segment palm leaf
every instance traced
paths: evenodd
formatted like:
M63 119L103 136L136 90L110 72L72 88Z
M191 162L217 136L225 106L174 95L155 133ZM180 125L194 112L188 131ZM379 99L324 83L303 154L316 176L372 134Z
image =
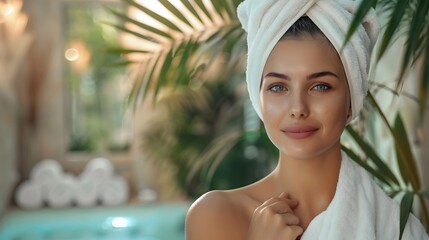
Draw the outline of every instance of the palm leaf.
M166 18L149 9L145 7L133 0L124 0L125 2L134 7L135 7L154 19L165 26L174 31L182 33L182 30L176 25L172 22Z
M236 10L237 6L233 4L235 3L234 2L230 0L220 0L223 2L223 6L225 6L225 9L228 14L229 18L231 19L236 18L237 14L236 16Z
M405 52L402 58L402 63L396 88L399 89L404 81L404 76L409 66L413 64L422 56L425 65L422 69L422 74L420 80L420 91L419 95L420 105L420 116L423 122L424 112L424 107L427 97L427 91L429 90L428 75L429 77L428 62L429 54L427 48L429 45L429 2L426 0L398 0L394 1L388 0L363 0L360 5L356 14L349 28L344 45L348 42L350 38L364 18L371 7L376 7L382 11L390 13L389 21L386 26L386 30L382 36L379 52L378 51L377 61L381 59L391 43L396 40L399 36L406 34L406 39Z
M425 48L425 52L422 69L420 92L419 93L419 106L421 122L423 122L424 115L426 107L427 99L428 99L429 81L429 41L426 41ZM429 34L429 26L427 26L426 34Z
M408 161L407 158L411 161L416 161L411 153L411 156L406 153L412 152L406 148L410 146L408 145L403 145L399 135L398 134L390 125L386 117L378 104L370 92L368 92L368 98L371 104L382 119L394 140L396 148L398 155L398 161ZM413 174L409 175L403 175L403 178L409 180L411 183L414 189L420 189L420 184L419 179L415 176L419 173L415 173L416 175ZM407 174L409 172L404 170L403 174ZM404 163L399 162L399 165L402 165Z
M354 16L354 17L349 27L349 29L346 35L344 43L342 49L350 39L354 33L358 28L365 17L371 8L377 4L378 0L363 0L360 5Z
M377 59L379 60L381 59L390 43L391 43L393 36L397 30L399 25L407 10L410 3L410 0L397 0L394 10L391 13L389 21L386 30L383 35Z
M195 0L195 2L203 12L210 20L211 21L213 21L213 19L207 8L203 2L202 0Z
M422 34L426 23L425 19L429 12L429 1L418 1L417 5L416 10L412 17L409 28L408 35L405 52L403 59L401 70L399 78L402 79L407 68L412 58L416 59L420 56L413 56L421 43L420 34Z
M376 178L388 186L391 186L391 181L387 179L387 178L383 172L375 169L370 166L365 162L360 159L352 150L342 145L341 148L350 158L364 168L369 172Z
M429 199L429 188L424 190L423 190L419 192L419 195L423 196Z
M115 54L122 54L139 53L149 53L148 51L136 49L119 48L108 48L104 50L108 53Z
M160 73L159 75L156 83L157 83L154 89L154 93L153 97L156 98L157 94L158 94L159 90L163 85L167 85L168 83L168 69L170 69L172 61L173 61L173 51L170 50L165 53L165 57L161 58L163 59L163 63L159 72Z
M195 8L194 8L189 0L181 0L181 2L193 15L196 19L198 19L201 24L205 24L204 23L202 19L198 13L197 12Z
M151 89L150 86L155 85L156 88L157 82L158 81L152 81L152 80L156 74L158 69L157 62L164 56L160 53L159 53L149 60L151 60L151 67L149 67L143 73L145 77L142 86L139 90L139 94L137 96L142 98L143 99L147 96L150 89ZM139 103L137 102L136 101L135 105Z
M152 42L157 43L161 43L160 41L154 38L137 32L129 29L125 27L121 26L120 25L107 22L104 22L104 24L108 25L117 29L123 32L125 32L135 36L142 39Z
M403 176L407 176L407 180L414 182L415 189L420 189L419 174L415 165L416 161L412 153L407 134L402 119L398 113L395 122L394 127L394 131L397 137L396 139L398 162L400 166L400 170L403 171ZM402 155L401 152L399 152L402 151Z
M189 27L194 28L194 27L182 13L172 4L171 4L169 0L159 0L160 3L167 9L176 17L181 20L181 21L189 26Z
M173 39L171 35L156 28L143 23L139 21L133 19L117 11L106 7L106 9L114 15L118 17L127 22L129 22L143 29L160 36L171 40Z
M364 141L352 127L348 126L347 125L346 130L354 140L361 148L370 159L372 159L373 163L377 166L378 170L378 173L382 175L384 179L389 181L389 182L394 184L399 185L399 182L396 177L387 165L381 159L375 151L369 144ZM391 186L391 183L387 185Z
M137 96L142 96L142 101L144 101L148 92L153 90L153 99L156 99L160 88L167 86L181 84L188 84L192 79L196 77L195 73L205 70L205 64L211 65L218 57L233 50L240 45L235 43L239 40L244 32L239 26L238 22L223 22L222 24L211 22L204 25L204 29L195 29L186 17L179 11L177 7L167 0L159 1L171 14L190 27L194 29L193 33L179 31L179 27L166 18L161 16L148 8L131 0L124 0L131 6L135 7L172 30L181 33L173 35L142 23L139 23L122 13L117 12L113 10L109 10L111 13L125 21L136 25L145 30L154 34L154 37L146 36L128 28L115 25L117 29L131 34L145 40L158 44L162 49L160 54L154 51L149 51L146 55L150 58L156 58L152 69L145 68L140 71L151 71L150 77L145 77L145 82L139 84L140 87L145 88L141 91L133 90L134 97L128 97L129 100L133 99L138 100ZM218 11L222 11L224 16L235 15L231 9L231 5L236 4L228 0L224 0L213 3ZM207 3L200 1L194 1L204 15L212 21ZM196 18L203 22L199 13L190 2L183 4ZM243 54L243 52L237 51L233 52L237 54ZM166 44L165 39L169 39L170 43ZM129 54L133 51L125 51ZM184 71L189 68L192 71ZM135 95L137 91L141 94ZM164 40L158 38L164 38Z
M429 105L425 104L422 103L424 102L420 100L419 97L413 95L404 91L398 92L397 90L390 87L384 84L373 81L369 81L369 83L372 87L373 86L380 88L389 92L395 95L395 96L399 96L404 97L410 100L411 100L423 108L422 111L427 110L429 110ZM428 92L424 90L426 88L424 87L419 91L423 91ZM422 74L423 76L423 72L422 70Z
M233 148L241 141L242 137L241 133L237 133L233 135L232 135L230 139L227 139L230 141L224 141L224 139L219 140L222 141L224 146L222 148L215 152L210 152L205 156L212 159L211 164L208 164L208 170L206 176L206 183L210 182L219 166L221 163L225 158L228 153L230 153ZM217 144L216 140L213 144ZM211 155L214 153L216 155Z
M400 206L400 231L399 240L401 240L407 221L413 204L414 194L413 192L406 192L401 201Z
M392 190L394 191L390 191L386 193L390 196L388 197L395 198L395 196L396 196L403 191L399 190Z
M141 72L137 72L138 76L134 78L134 83L129 93L126 97L125 104L125 108L123 109L127 109L130 106L132 102L136 102L135 100L135 96L137 96L143 82L143 78L142 74L145 74ZM137 109L138 108L134 107L133 110Z

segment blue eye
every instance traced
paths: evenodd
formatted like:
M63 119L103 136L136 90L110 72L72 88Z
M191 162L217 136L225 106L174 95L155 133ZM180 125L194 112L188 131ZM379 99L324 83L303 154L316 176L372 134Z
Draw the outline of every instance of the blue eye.
M318 84L312 88L314 90L323 92L325 91L327 91L332 88L328 85L324 84Z
M274 92L281 92L286 90L286 88L284 86L280 85L272 85L274 86L270 86L268 90Z

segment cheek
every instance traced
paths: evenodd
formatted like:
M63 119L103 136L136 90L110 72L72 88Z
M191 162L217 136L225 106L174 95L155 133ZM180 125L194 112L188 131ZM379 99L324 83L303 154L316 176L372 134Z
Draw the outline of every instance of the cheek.
M283 98L275 98L261 94L261 110L264 121L265 122L274 122L281 121L281 120L284 115L287 108L288 108L287 103Z
M349 112L349 108L350 104L346 96L336 96L338 97L326 99L325 101L319 101L314 105L318 107L312 108L313 113L321 118L323 118L325 123L332 125L341 126L344 122L344 126L347 120L347 116Z

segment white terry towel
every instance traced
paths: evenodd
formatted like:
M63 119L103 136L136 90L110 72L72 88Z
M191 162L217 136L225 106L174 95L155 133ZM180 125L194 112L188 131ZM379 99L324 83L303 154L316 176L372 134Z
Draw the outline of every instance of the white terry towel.
M301 238L301 240L342 240L346 239L367 240L392 240L399 239L399 221L400 211L399 204L384 193L384 191L376 184L365 170L354 162L343 152L340 172L335 195L328 208L313 219ZM419 220L412 214L410 214L402 239L407 240L429 240L429 237Z
M115 176L108 179L103 182L103 183L98 186L98 193L100 197L101 204L107 206L113 206L117 205L126 204L128 200L129 196L129 188L126 180L121 176Z
M26 209L34 209L41 208L43 205L43 199L40 188L38 185L30 181L27 181L18 186L15 195L15 199L18 205L19 206Z
M359 1L345 0L246 0L238 6L238 17L244 29L247 33L248 57L246 77L250 99L257 113L262 119L259 96L260 86L263 70L269 55L276 44L287 31L301 16L306 15L315 23L328 39L338 52L344 66L351 95L352 111L352 116L349 121L356 117L363 105L363 101L367 91L367 80L371 51L378 36L379 26L375 13L372 9L347 45L342 49L346 33L359 5Z
M44 196L46 200L48 205L53 208L64 208L69 207L71 206L75 196L75 187L76 183L75 177L69 174L63 174L53 186L48 193L47 196Z

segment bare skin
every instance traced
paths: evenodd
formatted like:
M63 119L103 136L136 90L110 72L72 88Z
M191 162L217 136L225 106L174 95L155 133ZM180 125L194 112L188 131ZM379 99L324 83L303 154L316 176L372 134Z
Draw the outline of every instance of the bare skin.
M265 178L251 185L237 189L225 191L213 191L204 195L193 204L188 212L186 226L186 240L210 240L214 239L233 240L250 240L299 239L314 218L326 209L334 197L341 163L340 137L351 111L350 100L346 78L341 60L323 36L307 36L297 38L293 37L282 40L276 45L267 61L264 71L260 94L262 113L266 130L272 142L281 151L277 167Z

